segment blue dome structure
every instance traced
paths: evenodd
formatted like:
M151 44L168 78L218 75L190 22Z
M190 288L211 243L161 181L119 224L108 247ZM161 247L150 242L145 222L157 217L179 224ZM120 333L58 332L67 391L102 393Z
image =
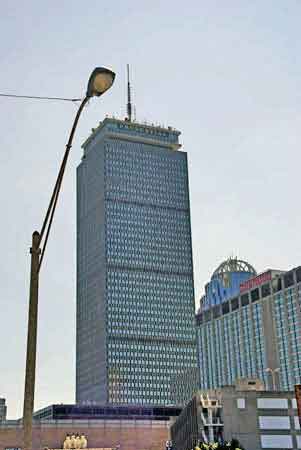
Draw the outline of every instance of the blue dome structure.
M209 283L206 284L205 289L205 294L200 301L200 310L203 311L222 303L239 294L240 290L240 284L257 275L256 270L248 262L230 257L226 261L222 262L214 272Z

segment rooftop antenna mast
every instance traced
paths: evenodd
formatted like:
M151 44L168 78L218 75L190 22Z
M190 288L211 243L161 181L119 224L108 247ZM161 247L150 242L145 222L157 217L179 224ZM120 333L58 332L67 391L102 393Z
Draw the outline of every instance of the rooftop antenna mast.
M128 96L127 109L127 120L131 122L132 118L132 111L131 94L130 78L129 73L129 64L127 64L127 81L128 79L127 86L127 92Z

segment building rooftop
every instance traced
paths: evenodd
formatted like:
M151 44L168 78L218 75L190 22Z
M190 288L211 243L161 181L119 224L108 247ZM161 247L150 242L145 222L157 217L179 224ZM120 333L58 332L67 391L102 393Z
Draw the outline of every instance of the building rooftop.
M113 420L163 420L168 421L171 417L175 417L179 415L182 409L178 406L152 406L130 405L86 405L64 404L54 404L39 410L34 413L34 420L102 420L106 419Z
M117 119L117 118L107 116L104 120L99 122L99 124L96 128L92 128L92 132L81 147L86 148L89 143L93 141L93 139L104 131L111 134L117 132L119 136L126 135L136 136L137 137L142 136L153 140L160 141L175 145L175 148L179 148L178 138L181 132L170 126L165 127L161 125L157 125L153 123L141 122Z
M205 287L205 293L200 300L200 311L209 309L226 301L230 298L236 296L240 292L240 284L257 275L257 273L253 266L246 261L238 259L237 257L231 257L221 263L213 273L210 280Z
M238 260L240 259L230 257L226 260L222 262L214 272L212 276L212 278L217 276L221 276L227 273L240 272L247 272L253 274L255 277L257 273L253 266L247 262L243 260Z

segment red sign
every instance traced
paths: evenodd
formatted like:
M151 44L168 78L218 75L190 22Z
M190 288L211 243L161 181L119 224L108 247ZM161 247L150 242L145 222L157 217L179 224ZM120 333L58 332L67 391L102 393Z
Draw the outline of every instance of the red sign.
M266 282L271 280L271 271L268 271L264 273L259 275L240 284L240 291L241 293L245 291L249 290L258 286Z
M299 384L297 385L295 385L295 394L297 406L299 421L301 427L301 385Z

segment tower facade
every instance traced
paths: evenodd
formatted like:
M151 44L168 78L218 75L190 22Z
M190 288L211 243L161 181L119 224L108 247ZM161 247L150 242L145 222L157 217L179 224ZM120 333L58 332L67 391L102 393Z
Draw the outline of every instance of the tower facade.
M88 402L122 404L171 404L170 384L173 377L188 369L197 367L195 330L194 325L194 293L187 160L186 153L179 151L179 131L106 118L84 143L84 156L77 173L77 318L76 399L78 403Z

